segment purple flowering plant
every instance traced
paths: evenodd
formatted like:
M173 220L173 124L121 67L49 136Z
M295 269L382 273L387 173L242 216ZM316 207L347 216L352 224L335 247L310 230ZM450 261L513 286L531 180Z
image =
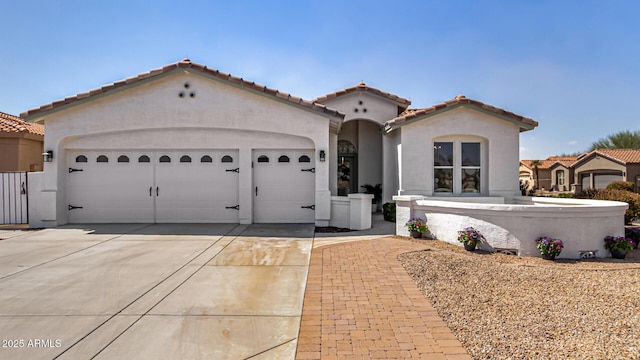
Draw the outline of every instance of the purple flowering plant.
M635 242L631 239L623 236L606 236L604 239L605 244L605 248L609 250L614 250L631 251L636 246Z
M564 246L562 240L558 239L551 238L546 236L541 236L543 237L539 237L535 240L536 246L541 253L541 254L550 256L554 257L558 256L561 252Z
M477 244L483 242L485 238L479 231L472 227L468 227L463 230L458 231L458 241L464 244L468 245L472 245Z
M417 218L412 218L408 220L406 224L405 224L410 232L412 231L416 231L421 233L425 233L426 232L428 227L426 223L426 220L416 217Z

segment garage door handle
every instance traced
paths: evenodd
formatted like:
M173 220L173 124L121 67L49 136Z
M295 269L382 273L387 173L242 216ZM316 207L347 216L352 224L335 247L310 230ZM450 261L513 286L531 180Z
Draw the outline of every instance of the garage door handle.
M149 190L149 195L151 198L152 194L152 187L150 187Z
M256 185L255 190L255 195L258 196L258 188Z
M159 187L156 187L156 195L158 198L159 194Z

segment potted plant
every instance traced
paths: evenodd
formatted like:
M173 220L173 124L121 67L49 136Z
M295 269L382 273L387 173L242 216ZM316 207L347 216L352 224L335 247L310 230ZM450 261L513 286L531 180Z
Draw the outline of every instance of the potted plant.
M463 230L458 231L458 239L464 246L465 250L470 251L474 251L478 243L484 242L485 238L480 232L472 227L468 227Z
M554 260L556 256L560 254L564 246L562 241L560 239L556 239L545 236L541 236L543 237L539 237L535 240L536 246L541 253L543 259L550 260Z
M605 248L611 252L612 258L621 259L625 259L627 251L633 250L635 243L630 239L623 236L606 236L604 239L605 244Z
M380 210L379 207L381 202L382 196L382 184L370 185L372 184L365 184L361 186L361 187L365 189L365 193L374 195L373 199L372 200L372 212L376 212Z
M425 232L426 232L428 227L426 223L426 220L419 218L411 218L406 224L407 227L410 233L413 238L421 238Z

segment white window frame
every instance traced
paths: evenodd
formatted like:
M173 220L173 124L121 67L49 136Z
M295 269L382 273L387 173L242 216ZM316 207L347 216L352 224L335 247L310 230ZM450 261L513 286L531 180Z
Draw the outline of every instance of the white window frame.
M433 139L431 149L433 162L432 163L432 175L430 180L434 196L471 196L482 196L486 194L488 187L488 170L487 141L483 138L472 136L461 136L459 137L445 137ZM453 143L453 192L435 192L435 170L439 169L452 168L445 166L435 166L435 155L434 148L436 143L448 143ZM462 143L480 143L480 166L462 166ZM480 188L479 192L463 192L462 183L462 171L465 169L480 169Z

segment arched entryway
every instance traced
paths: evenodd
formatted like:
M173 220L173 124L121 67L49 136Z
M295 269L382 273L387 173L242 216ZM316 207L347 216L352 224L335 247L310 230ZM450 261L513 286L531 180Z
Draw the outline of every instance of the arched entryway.
M358 119L345 122L338 136L337 162L338 166L338 196L345 196L351 193L361 193L366 190L361 187L364 185L370 185L374 186L382 183L382 158L383 154L382 143L382 134L380 130L380 124L366 119Z

